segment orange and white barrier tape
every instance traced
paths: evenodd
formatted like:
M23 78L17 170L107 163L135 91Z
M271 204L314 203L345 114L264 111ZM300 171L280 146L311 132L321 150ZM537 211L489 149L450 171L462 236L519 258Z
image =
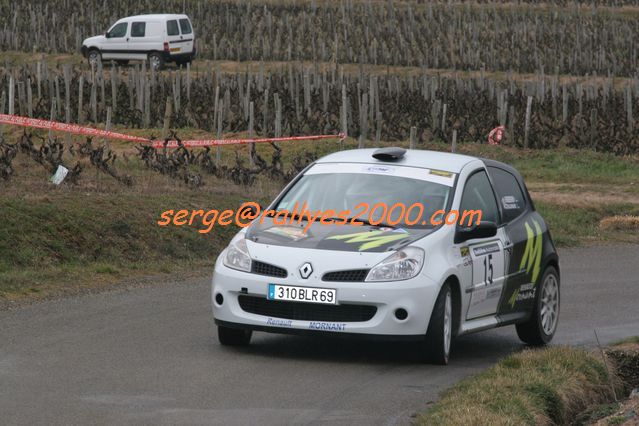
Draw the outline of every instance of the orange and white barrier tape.
M173 140L166 142L162 140L152 140L137 136L133 136L111 131L96 129L94 128L52 121L18 116L14 115L0 114L0 124L4 124L58 131L74 134L143 143L150 143L153 148L177 148L179 145L177 141ZM338 139L342 140L346 138L346 134L340 133L336 135L323 135L297 136L270 138L234 139L187 140L180 141L184 147L198 147L242 144L276 142L304 140Z
M272 138L235 139L223 139L201 140L184 140L180 142L186 147L194 147L215 146L241 144L258 143L306 140L310 140L333 139L338 138L342 141L346 136L341 133L337 135L322 135L300 136L296 136ZM165 141L160 140L156 140L151 142L154 148L163 148L165 145ZM166 143L167 148L176 148L180 145L175 140L171 140Z

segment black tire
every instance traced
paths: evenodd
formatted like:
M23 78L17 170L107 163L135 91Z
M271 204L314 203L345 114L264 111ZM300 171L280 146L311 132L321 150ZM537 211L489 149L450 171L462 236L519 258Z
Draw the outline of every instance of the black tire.
M452 292L449 283L445 283L442 287L435 303L425 338L424 347L425 360L431 363L441 365L447 365L449 361L452 336L453 317L452 300ZM448 300L448 318L446 315L447 305ZM448 336L448 343L446 340L446 333ZM446 324L448 328L446 331Z
M89 64L89 66L98 66L98 64L102 62L102 59L101 54L99 50L95 48L93 48L88 51L87 56L87 60Z
M556 331L559 319L560 305L560 278L556 269L552 266L548 266L545 270L537 286L537 291L535 297L535 304L530 318L528 321L516 325L516 330L519 338L528 345L537 346L545 345L551 341ZM549 304L543 299L550 300L548 297L553 280L556 285L556 309L553 310L554 314L553 322L551 327L544 323L543 313L547 312ZM542 311L543 305L546 305L546 310ZM550 314L546 314L546 318Z
M148 55L148 58L149 66L157 71L159 71L163 69L164 65L164 59L163 55L158 52L153 52Z
M252 330L247 330L231 328L222 326L218 326L218 339L221 344L225 346L244 346L249 345L252 335Z

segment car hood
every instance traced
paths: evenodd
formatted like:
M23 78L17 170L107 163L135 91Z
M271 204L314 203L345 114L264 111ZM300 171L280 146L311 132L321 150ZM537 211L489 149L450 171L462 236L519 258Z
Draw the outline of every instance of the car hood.
M357 226L351 225L323 225L316 222L304 233L304 227L308 224L302 220L301 225L296 223L283 225L275 223L272 218L266 218L263 223L255 223L248 228L246 238L254 243L276 246L294 247L300 249L311 249L354 252L385 252L398 249L431 233L434 229L419 229L387 228L364 225Z
M86 46L98 43L99 42L106 40L106 37L103 35L100 35L96 36L90 37L84 40L82 44Z

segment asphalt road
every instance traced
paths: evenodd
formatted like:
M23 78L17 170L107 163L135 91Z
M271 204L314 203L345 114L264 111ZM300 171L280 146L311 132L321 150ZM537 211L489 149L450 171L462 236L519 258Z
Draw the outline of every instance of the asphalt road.
M292 423L405 424L437 398L439 392L465 376L481 370L507 354L522 349L512 326L460 338L454 342L452 362L446 367L419 364L413 345L351 342L256 333L251 347L244 349L222 348L217 342L210 314L208 279L196 280L47 302L0 313L0 424L288 424ZM593 345L595 327L603 343L639 333L639 245L562 250L562 312L555 344Z

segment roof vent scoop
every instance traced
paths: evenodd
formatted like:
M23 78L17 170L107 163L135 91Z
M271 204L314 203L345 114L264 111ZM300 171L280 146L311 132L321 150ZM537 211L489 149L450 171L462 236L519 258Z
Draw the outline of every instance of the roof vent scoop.
M381 148L376 150L372 155L372 157L378 160L383 161L394 161L398 160L402 158L406 152L406 149L398 147L387 147L385 148Z

